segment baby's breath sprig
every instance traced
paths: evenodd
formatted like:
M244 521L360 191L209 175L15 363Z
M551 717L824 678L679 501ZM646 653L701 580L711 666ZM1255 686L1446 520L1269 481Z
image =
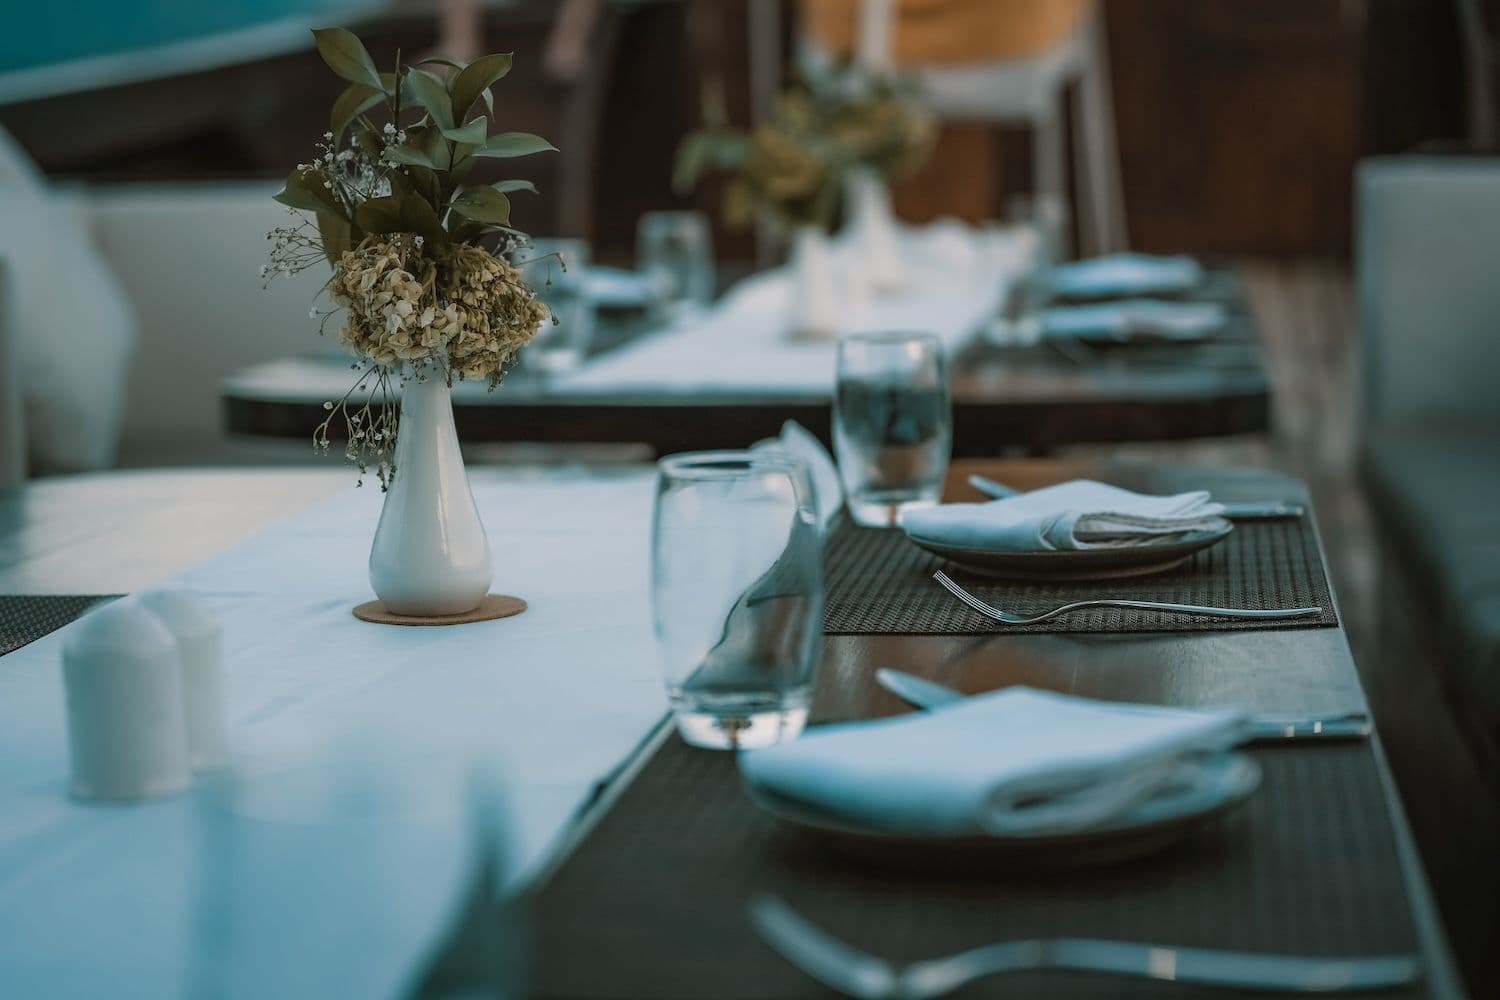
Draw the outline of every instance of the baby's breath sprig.
M373 466L383 492L387 490L396 473L394 450L399 421L399 404L393 391L391 370L370 363L364 366L353 386L337 400L323 403L328 415L313 433L314 450L327 454L331 445L330 431L337 419L344 424L345 458L356 465L360 474L356 485L362 486L364 477ZM353 368L360 371L362 365L356 364Z

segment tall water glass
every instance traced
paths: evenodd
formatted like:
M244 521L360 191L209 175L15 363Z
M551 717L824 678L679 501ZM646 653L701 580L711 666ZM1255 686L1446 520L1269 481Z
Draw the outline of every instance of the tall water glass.
M752 748L796 737L805 725L820 649L823 604L820 536L806 464L778 453L734 451L679 454L658 462L658 482L653 529L653 587L654 619L669 699L682 737L692 745L713 748Z
M895 526L902 510L939 502L951 450L952 424L947 368L941 342L932 334L852 334L839 342L834 421L835 452L850 515L857 523L872 526Z
M502 901L504 841L494 789L459 757L406 755L371 742L357 754L349 747L294 766L258 766L254 772L224 771L195 793L198 824L196 900L187 993L196 1000L258 1000L269 997L458 995L516 997L524 995L515 912ZM426 992L440 982L452 992ZM477 937L484 949L467 947Z
M543 239L516 253L517 263L523 278L552 313L557 322L544 322L534 339L521 353L521 363L527 367L550 373L570 370L582 362L590 350L594 333L595 307L587 292L586 273L590 258L589 246L585 241L573 239Z
M652 289L656 304L668 318L706 306L712 301L715 285L715 267L710 226L706 216L700 212L666 211L645 213L639 220L637 234L637 268Z

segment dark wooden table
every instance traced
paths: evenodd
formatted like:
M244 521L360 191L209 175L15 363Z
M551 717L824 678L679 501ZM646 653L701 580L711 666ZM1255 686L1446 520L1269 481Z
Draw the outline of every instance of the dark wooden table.
M994 346L976 338L955 360L953 367L954 455L961 457L991 457L1012 451L1039 455L1068 444L1171 440L1259 433L1268 429L1271 388L1252 317L1232 282L1228 294L1233 316L1221 335L1205 342L1185 344L1090 346L1073 341L1026 346ZM457 426L464 442L646 443L659 453L738 446L778 434L784 420L796 420L828 443L832 438L829 395L775 391L650 394L641 392L569 392L523 369L510 375L499 392L488 393L478 386L460 385L454 395ZM351 378L348 359L328 356L280 360L243 369L223 380L221 391L227 428L237 434L306 439L325 416L323 402L344 395ZM601 320L604 351L648 329L638 320Z
M965 636L853 635L826 637L814 715L822 720L870 717L907 710L871 682L874 666L903 668L973 693L1018 683L1098 698L1186 706L1235 704L1260 712L1364 709L1366 705L1343 628L1291 628L1217 632L1109 634L1092 633ZM261 470L252 472L132 473L48 480L0 493L0 593L109 593L129 590L243 540L268 521L294 513L348 484L341 472ZM1295 481L1246 470L1139 470L1028 460L957 464L950 475L949 494L952 499L974 498L963 479L974 470L1023 488L1083 475L1129 483L1146 481L1165 489L1199 481L1227 499L1274 495L1301 499L1306 493ZM1462 996L1377 736L1360 748L1377 768L1405 893L1398 904L1409 909L1426 966L1426 990L1434 997ZM572 849L600 822L658 743L647 747L581 819L559 861L564 867ZM1307 756L1308 766L1316 767L1319 747L1282 750Z
M892 666L973 694L1018 684L1098 699L1192 707L1234 704L1261 713L1368 710L1343 627L1208 632L1090 633L959 635L827 635L813 707L814 723L888 716L912 710L874 682L875 667ZM1296 480L1250 469L1161 469L1015 459L954 464L946 490L949 500L984 500L965 480L976 471L1024 490L1080 476L1161 491L1206 486L1221 500L1275 498L1308 501L1307 489ZM1378 773L1406 897L1412 920L1427 970L1419 992L1436 997L1464 996L1377 734L1354 752L1368 755ZM643 952L629 964L646 970L634 979L626 973L618 997L639 986L639 996L679 997L693 974L707 975L714 958L711 947L694 959L692 942L672 961L654 960L648 922L631 935ZM540 894L539 973L542 996L570 996L580 980L557 964L559 942L578 945L578 931L558 931L546 907L559 904L544 886ZM631 781L622 779L582 823L549 875L564 885L564 900L579 899L568 887L569 865L592 830L600 829ZM598 889L601 912L630 911L651 895L652 871L636 875L642 891L634 895L629 880ZM696 945L712 940L719 931L735 934L733 892L705 893L700 911L713 926ZM770 862L752 879L764 889L776 886L794 891L798 877ZM651 753L678 737L668 728L640 755L628 780L650 766ZM1278 753L1317 755L1324 747L1275 747ZM756 851L761 838L747 829L741 847ZM895 880L890 904L899 908L902 882ZM1317 863L1338 864L1331 855ZM1149 939L1149 926L1137 932Z

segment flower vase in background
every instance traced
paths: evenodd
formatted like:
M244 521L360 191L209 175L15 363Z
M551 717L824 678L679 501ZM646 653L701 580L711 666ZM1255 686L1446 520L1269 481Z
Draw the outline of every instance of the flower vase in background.
M834 270L828 236L815 226L805 225L794 230L790 261L792 276L788 318L788 332L794 340L834 340L837 335L837 290L834 283Z
M864 263L864 271L874 292L879 295L901 291L907 284L906 269L901 258L897 225L892 208L889 189L879 174L868 167L850 170L846 184L845 203L849 218L849 231Z
M388 487L369 559L370 585L391 614L430 617L465 614L476 609L488 594L491 577L490 553L485 532L472 495L454 424L450 388L439 371L428 371L407 379L401 393L399 426L394 461L396 473Z

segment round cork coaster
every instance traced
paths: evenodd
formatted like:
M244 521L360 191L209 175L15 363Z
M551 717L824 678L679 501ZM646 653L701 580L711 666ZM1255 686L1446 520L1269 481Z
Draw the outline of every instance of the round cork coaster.
M383 602L377 600L358 605L352 611L358 619L375 623L405 626L445 626L479 622L515 616L527 610L528 605L522 598L506 595L490 594L475 609L462 614L427 617L395 614L386 610Z

